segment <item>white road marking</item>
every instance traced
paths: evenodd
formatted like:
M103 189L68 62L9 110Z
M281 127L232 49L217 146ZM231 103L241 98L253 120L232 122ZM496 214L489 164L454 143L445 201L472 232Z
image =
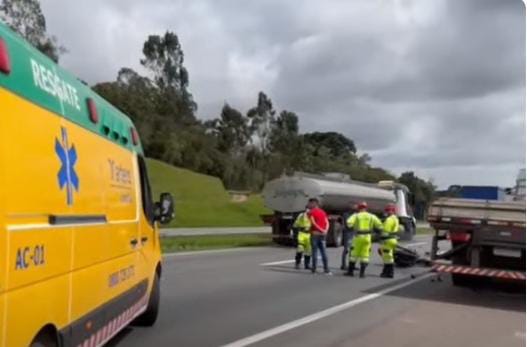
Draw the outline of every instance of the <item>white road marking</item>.
M415 242L417 243L403 244L404 247L413 247L422 245L426 245L428 243L426 242Z
M263 263L259 265L261 266L272 266L277 265L290 263L294 263L296 261L293 259L289 259L291 260L286 260L271 262Z
M258 264L261 266L271 266L284 264L293 263L296 261L293 259L288 259L290 260L285 260L270 262ZM320 257L316 258L320 261L322 261L322 258Z
M366 295L339 305L334 306L319 312L310 315L270 329L244 338L222 346L223 347L245 347L288 331L313 322L322 319L353 307L365 302L373 300L389 293L400 289L432 276L432 273L428 273L415 279L385 289L378 292Z

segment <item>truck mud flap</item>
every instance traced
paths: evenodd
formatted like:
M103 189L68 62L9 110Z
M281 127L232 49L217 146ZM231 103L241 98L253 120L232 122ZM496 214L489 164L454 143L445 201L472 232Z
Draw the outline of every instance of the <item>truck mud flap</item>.
M459 265L454 265L438 263L432 264L432 271L440 273L447 273L465 275L474 276L478 276L510 280L521 281L526 281L526 276L525 272L517 271L475 267Z

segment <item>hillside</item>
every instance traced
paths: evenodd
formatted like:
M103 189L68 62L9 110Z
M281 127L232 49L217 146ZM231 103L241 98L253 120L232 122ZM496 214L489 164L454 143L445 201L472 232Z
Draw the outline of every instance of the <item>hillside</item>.
M259 214L271 213L263 205L260 195L252 195L247 202L239 203L231 203L229 195L218 178L196 173L189 170L174 167L159 161L147 158L147 165L153 192L153 199L157 200L161 192L171 192L175 199L176 217L169 227L202 227L251 226L262 225Z

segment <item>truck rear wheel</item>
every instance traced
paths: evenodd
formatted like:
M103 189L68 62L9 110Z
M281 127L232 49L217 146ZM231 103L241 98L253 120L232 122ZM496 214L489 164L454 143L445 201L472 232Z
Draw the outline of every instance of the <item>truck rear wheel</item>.
M467 287L471 287L475 285L475 276L456 274L451 274L452 282L454 286Z
M458 274L451 274L452 282L454 286L465 287L476 287L481 284L483 279L479 276ZM457 253L452 255L452 265L459 265L466 266L470 265L468 257L469 252L467 247ZM456 247L460 245L454 243L452 247Z

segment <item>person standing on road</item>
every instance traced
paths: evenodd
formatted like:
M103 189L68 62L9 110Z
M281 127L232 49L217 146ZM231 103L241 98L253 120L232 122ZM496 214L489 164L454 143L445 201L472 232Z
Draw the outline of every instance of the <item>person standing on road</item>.
M311 234L312 256L312 264L311 271L315 274L317 266L317 253L320 251L323 263L325 273L329 275L333 274L329 270L328 260L326 250L326 235L329 228L329 221L326 212L319 207L319 201L315 198L310 198L308 204L309 212L309 216L311 224Z
M306 210L298 215L292 227L297 231L297 249L295 257L295 268L299 270L302 257L304 255L304 268L309 270L310 265L312 249L311 244L311 222L308 215L309 211L306 205Z
M353 276L357 260L360 260L360 276L361 278L365 277L365 270L368 264L371 250L371 235L374 229L382 230L382 224L378 217L371 213L367 212L367 202L362 202L358 204L358 213L352 215L347 221L348 228L352 228L355 233L353 240L352 249L350 253L350 258L348 270L348 275Z
M353 229L347 226L347 220L355 213L357 209L357 205L350 203L349 207L349 211L344 213L343 216L344 225L343 228L343 249L341 259L341 270L346 270L348 265L348 258L353 237Z
M396 214L396 208L394 204L388 204L385 208L385 210L387 217L384 222L383 227L383 231L381 236L381 240L382 244L381 249L382 257L384 266L380 277L387 278L394 278L394 251L398 243L397 239L397 235L399 231L399 220Z

